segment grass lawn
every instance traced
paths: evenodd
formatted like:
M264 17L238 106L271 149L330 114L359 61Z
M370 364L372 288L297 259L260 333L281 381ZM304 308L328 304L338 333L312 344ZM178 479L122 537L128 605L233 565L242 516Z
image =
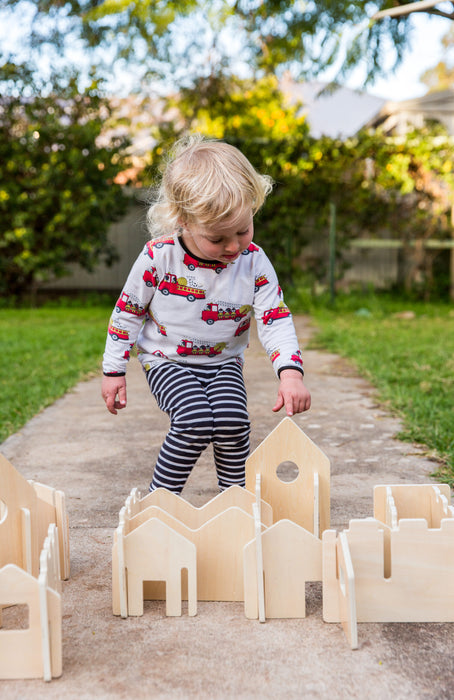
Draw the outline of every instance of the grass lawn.
M311 307L311 313L320 331L311 345L324 348L351 359L363 375L378 389L380 399L403 419L404 427L398 438L426 445L431 456L441 460L436 469L438 478L454 486L454 309L452 305L411 303L377 297L357 299L340 299L334 308Z
M430 454L440 460L438 475L441 480L454 484L454 311L452 305L408 303L378 296L364 297L340 297L332 309L325 303L315 303L303 295L295 293L286 296L293 312L311 313L320 331L311 345L335 352L351 359L362 373L377 387L381 400L403 419L404 428L399 438L427 445ZM99 371L108 320L112 305L106 306L0 310L0 348L1 352L0 387L2 395L0 406L0 442L19 429L33 416L61 396L82 378Z
M30 418L61 396L81 379L90 373L99 371L111 307L12 309L0 309L0 389L2 399L0 403L0 443L23 426Z

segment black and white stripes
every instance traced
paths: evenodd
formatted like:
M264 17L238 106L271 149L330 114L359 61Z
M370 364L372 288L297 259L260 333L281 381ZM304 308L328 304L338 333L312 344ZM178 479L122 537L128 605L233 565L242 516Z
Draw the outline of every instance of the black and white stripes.
M245 461L249 453L249 440L250 426L247 408L247 400L241 366L234 361L220 365L197 366L166 362L153 366L147 373L148 381L159 407L170 416L171 425L157 459L150 490L162 487L177 493L181 492L193 467L203 450L212 442L219 487L223 490L234 484L245 486Z

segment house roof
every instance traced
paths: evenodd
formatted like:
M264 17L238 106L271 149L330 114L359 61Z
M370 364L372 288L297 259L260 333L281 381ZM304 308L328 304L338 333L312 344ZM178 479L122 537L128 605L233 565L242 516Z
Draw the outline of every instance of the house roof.
M397 102L393 101L388 101L383 105L378 114L373 117L367 126L374 127L381 125L385 130L390 131L396 129L402 131L408 130L408 124L418 127L422 127L425 120L435 120L444 124L450 134L454 136L454 89L448 89L429 93L421 97Z
M371 95L367 93L339 86L331 90L327 83L317 81L298 83L287 77L282 80L281 87L282 91L293 102L301 101L302 105L302 112L306 113L311 135L316 138L323 136L334 138L347 138L354 135L377 116L386 103L385 99Z

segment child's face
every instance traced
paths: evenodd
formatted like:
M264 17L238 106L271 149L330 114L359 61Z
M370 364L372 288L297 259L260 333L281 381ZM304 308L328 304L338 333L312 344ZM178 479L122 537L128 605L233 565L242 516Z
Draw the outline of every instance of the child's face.
M198 257L208 260L214 260L225 263L233 262L249 245L252 241L253 235L253 217L249 210L234 214L222 222L209 227L204 227L197 224L188 224L183 227L182 238L189 251Z

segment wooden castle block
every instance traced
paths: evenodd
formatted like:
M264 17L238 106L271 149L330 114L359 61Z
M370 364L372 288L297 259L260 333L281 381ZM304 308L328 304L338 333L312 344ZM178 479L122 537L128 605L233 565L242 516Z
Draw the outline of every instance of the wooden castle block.
M451 497L449 484L400 484L386 486L380 485L374 486L374 517L389 526L394 526L390 520L389 510L390 502L394 503L396 514L397 523L402 519L425 519L429 528L439 528L443 518L454 518L454 509L450 504Z
M282 519L290 520L317 536L329 527L330 517L330 465L328 457L320 450L290 418L286 417L279 424L246 460L246 489L254 493L256 474L262 474L262 498L272 506L274 523ZM294 481L287 483L281 480L277 473L278 466L286 461L292 462L298 467L299 473Z
M390 528L382 522L372 518L365 520L351 520L348 530L343 531L342 555L339 549L339 537L332 531L326 531L323 536L323 619L328 622L346 622L346 609L356 610L356 622L454 622L454 518L443 519L439 528L429 528L426 519L400 519L397 527ZM348 587L342 569L341 555L346 561L351 561ZM354 626L351 618L348 623L349 635Z

